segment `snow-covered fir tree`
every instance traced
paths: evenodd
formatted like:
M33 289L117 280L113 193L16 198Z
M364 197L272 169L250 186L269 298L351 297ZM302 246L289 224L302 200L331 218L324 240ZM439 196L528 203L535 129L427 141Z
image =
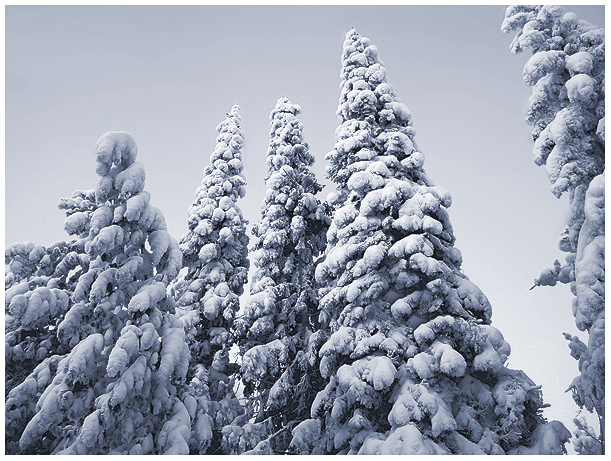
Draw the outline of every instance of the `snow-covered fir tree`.
M523 76L525 83L533 87L526 123L533 125L534 158L537 165L545 165L553 193L558 197L567 191L569 200L569 220L560 240L560 249L568 254L564 265L556 260L554 267L543 271L534 284L552 286L558 282L570 284L574 295L573 310L577 327L588 334L587 345L576 336L565 334L573 357L578 360L580 374L570 385L574 399L579 407L597 414L600 424L598 437L578 419L575 447L579 452L600 454L604 452L604 372L605 368L604 337L604 195L605 95L604 30L578 18L573 12L564 14L560 6L526 6L520 5L508 7L502 27L503 32L517 31L511 46L513 54L530 49L533 54L524 67Z
M144 166L136 161L137 147L132 137L124 132L110 132L101 137L97 146L97 169L100 179L95 190L77 192L59 205L67 210L65 229L76 238L70 245L71 251L63 260L82 269L71 295L71 306L56 330L57 340L70 351L63 355L52 355L39 364L23 382L9 393L6 404L8 427L28 416L27 425L19 434L18 453L55 454L128 454L187 453L191 416L177 394L177 384L185 380L189 355L182 324L172 313L175 304L166 294L167 285L177 274L181 266L181 256L177 242L168 234L162 213L150 204L150 194L144 190Z
M234 341L231 329L248 276L249 263L247 249L249 239L246 233L247 222L236 202L245 195L246 182L242 173L243 167L242 158L243 134L240 128L239 107L237 103L217 129L216 147L210 158L210 165L206 166L202 183L196 191L196 199L189 210L188 223L189 231L180 241L185 271L173 286L181 319L186 327L191 356L187 394L196 415L192 422L191 453L231 453L227 440L223 444L221 431L244 412L233 392L234 378L237 364L230 362L230 349Z
M251 250L254 267L249 298L245 306L244 313L236 322L242 354L241 374L249 413L255 418L255 423L241 429L240 450L248 450L264 439L256 452L284 452L290 441L290 430L298 423L309 417L310 405L322 382L316 360L320 334L317 319L318 294L314 285L315 260L324 251L329 220L315 195L323 189L310 169L314 161L302 136L303 124L296 118L302 109L284 97L279 99L270 116L271 122L270 141L267 157L268 173L265 179L267 188L260 219L252 228L255 244Z
M456 249L447 210L452 200L444 189L431 185L422 168L424 158L414 142L410 111L397 97L387 80L375 46L352 29L346 36L342 58L340 103L337 111L340 121L334 150L326 156L330 163L327 172L338 188L327 198L334 208L325 261L317 266L316 279L320 286L320 321L330 325L332 334L320 350L322 376L328 380L326 388L317 395L311 410L312 417L294 428L290 450L295 453L404 454L521 454L562 453L570 434L559 421L546 423L539 412L543 405L540 389L522 372L504 366L511 349L499 331L491 325L491 307L485 295L461 272L461 253Z

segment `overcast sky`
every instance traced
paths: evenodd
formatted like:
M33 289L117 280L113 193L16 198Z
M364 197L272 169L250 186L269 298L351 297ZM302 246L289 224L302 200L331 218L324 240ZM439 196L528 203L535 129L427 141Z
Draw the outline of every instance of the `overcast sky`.
M135 136L146 172L151 203L163 211L171 234L178 239L186 232L187 212L215 145L215 128L236 101L241 105L247 197L238 203L251 224L259 218L264 191L265 161L269 130L269 114L279 97L285 96L303 107L304 137L316 159L315 172L324 184L325 154L333 148L339 85L340 58L345 33L353 27L378 47L391 85L412 111L417 143L426 157L425 168L431 181L448 189L453 198L450 215L466 275L484 291L493 305L493 322L513 347L508 366L524 370L536 383L542 385L545 400L553 405L543 413L550 419L561 419L570 430L576 409L569 394L563 393L577 373L577 364L570 356L562 332L577 333L571 313L571 295L567 286L529 290L535 277L562 255L556 245L568 214L566 198L557 201L551 193L545 171L532 163L530 129L524 121L530 90L520 79L527 54L513 56L508 49L513 36L500 33L505 6L403 6L381 7L354 6L112 7L7 7L6 12L6 79L5 244L28 241L47 244L69 237L63 230L64 213L56 208L60 197L70 197L74 190L95 188L95 141L106 131L124 130ZM593 23L604 27L604 7L562 7ZM323 200L332 187L328 185L319 197Z

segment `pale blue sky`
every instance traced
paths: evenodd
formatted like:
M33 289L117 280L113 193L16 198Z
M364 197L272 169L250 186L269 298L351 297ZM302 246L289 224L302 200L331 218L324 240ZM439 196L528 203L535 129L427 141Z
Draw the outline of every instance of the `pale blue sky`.
M5 243L31 240L45 245L68 237L63 231L63 214L55 205L77 189L93 189L97 181L94 152L97 139L106 131L126 130L136 138L147 175L147 189L152 195L151 203L163 211L171 234L178 239L186 232L187 211L215 145L215 128L236 101L241 104L247 197L239 203L250 223L257 221L264 192L265 160L269 129L269 113L279 97L286 96L303 107L304 135L316 160L315 172L324 183L324 155L333 148L339 85L340 57L344 35L352 26L378 46L391 85L412 111L417 142L426 157L425 168L432 181L450 191L454 201L449 213L464 261L463 270L487 295L493 305L493 322L513 347L508 366L522 369L536 382L543 385L544 398L553 406L544 413L551 419L561 419L569 428L576 408L566 390L577 371L561 332L577 333L570 310L571 296L567 287L529 289L535 276L562 255L556 245L567 215L566 199L558 200L551 195L545 171L532 163L530 129L524 122L530 89L520 79L527 54L514 56L508 51L512 36L500 33L505 7L371 6L96 7L6 7L6 82ZM595 24L604 26L604 7L562 7Z

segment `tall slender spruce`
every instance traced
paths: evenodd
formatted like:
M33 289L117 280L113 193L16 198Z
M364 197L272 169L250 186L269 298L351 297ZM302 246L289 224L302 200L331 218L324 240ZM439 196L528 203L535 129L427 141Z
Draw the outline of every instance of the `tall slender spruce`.
M218 125L215 151L210 155L210 165L206 166L201 186L197 188L195 201L189 210L188 222L189 232L179 241L186 271L173 286L182 321L186 326L191 356L189 376L191 381L185 397L196 405L195 416L192 422L191 452L196 454L222 453L227 450L222 446L222 429L243 412L233 392L236 364L230 361L229 353L234 341L231 328L239 308L239 298L247 281L249 262L247 256L248 237L246 233L246 222L236 201L245 196L245 183L242 159L243 134L240 128L239 106L235 104L226 119Z
M243 353L241 371L245 394L249 399L249 409L262 429L252 432L258 436L243 444L245 449L250 448L261 439L266 439L270 451L284 452L288 446L290 429L309 416L310 405L322 381L316 365L315 343L318 337L317 306L317 292L314 285L315 260L324 250L329 220L315 195L322 190L310 168L315 161L302 137L302 125L297 118L302 109L285 98L280 98L271 114L270 142L267 157L268 173L266 179L267 190L261 213L261 220L252 227L255 243L252 249L254 267L250 296L238 325L241 336L240 345Z

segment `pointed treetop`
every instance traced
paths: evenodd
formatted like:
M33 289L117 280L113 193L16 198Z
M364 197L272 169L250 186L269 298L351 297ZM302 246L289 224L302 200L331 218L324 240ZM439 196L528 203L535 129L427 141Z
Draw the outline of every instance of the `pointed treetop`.
M228 131L235 132L235 128L239 129L241 125L240 106L236 103L232 108L229 113L226 114L227 118L220 123L216 128L216 131L220 133ZM218 143L218 137L217 140Z
M340 102L337 113L341 122L348 120L363 120L377 123L391 129L395 126L402 128L410 126L407 134L411 137L414 133L411 127L411 114L408 108L399 99L392 88L387 82L385 69L378 55L378 48L366 37L362 37L356 30L352 29L347 34L342 54L341 83L341 91Z
M288 97L280 97L277 102L275 108L271 111L270 116L270 120L273 120L277 113L284 112L289 113L295 116L301 113L302 109L299 105L291 103Z
M341 93L337 113L341 124L336 131L336 144L334 150L327 154L326 159L330 162L326 169L328 176L338 187L338 192L331 192L328 199L331 204L336 206L344 202L348 177L354 172L367 169L366 165L378 156L382 156L391 162L386 165L393 175L409 173L414 179L418 178L427 183L422 168L424 157L419 151L414 140L415 132L411 124L411 113L407 106L402 103L386 80L386 71L378 57L377 48L371 44L368 38L360 36L354 29L347 33L342 56L341 81Z
M354 76L355 70L359 68L368 68L377 64L383 69L383 65L378 56L378 50L376 46L371 44L370 40L366 37L361 36L354 28L347 32L343 46L342 61L342 67L341 74L342 80L347 80ZM385 71L383 70L383 75L377 74L375 76L380 82L385 81ZM361 77L366 77L365 80L369 80L370 75L365 76L362 71L355 71ZM377 84L372 81L374 89Z
M287 97L281 97L270 114L270 143L267 155L267 162L269 169L266 181L269 180L272 174L286 165L292 169L301 170L305 167L311 166L314 162L313 156L309 153L307 143L304 142L302 132L303 126L296 116L302 111L300 106L292 103ZM306 192L316 193L321 189L315 186L313 191L308 185L304 184ZM309 177L309 174L303 171L304 176ZM286 170L283 174L289 174Z
M240 112L241 108L237 102L232 106L232 108L229 113L229 117L235 119L238 126L240 126L241 121L241 117Z
M106 133L99 138L96 149L96 155L98 164L96 171L100 176L104 176L108 174L113 165L121 166L123 170L134 163L137 156L138 151L135 140L129 133L122 131L117 131Z
M98 204L102 204L110 201L116 203L124 203L129 199L138 195L143 192L145 183L145 172L143 164L136 161L138 149L135 140L128 132L108 132L99 138L96 149L96 158L97 164L96 171L100 178L95 191L95 197Z
M223 196L230 196L234 201L245 195L244 187L245 183L242 173L243 167L241 150L243 143L243 133L240 128L241 118L239 112L239 107L236 103L226 117L216 128L217 134L215 150L210 157L210 164L204 168L204 179L202 185L203 189L198 191L197 203L204 198L217 199Z

